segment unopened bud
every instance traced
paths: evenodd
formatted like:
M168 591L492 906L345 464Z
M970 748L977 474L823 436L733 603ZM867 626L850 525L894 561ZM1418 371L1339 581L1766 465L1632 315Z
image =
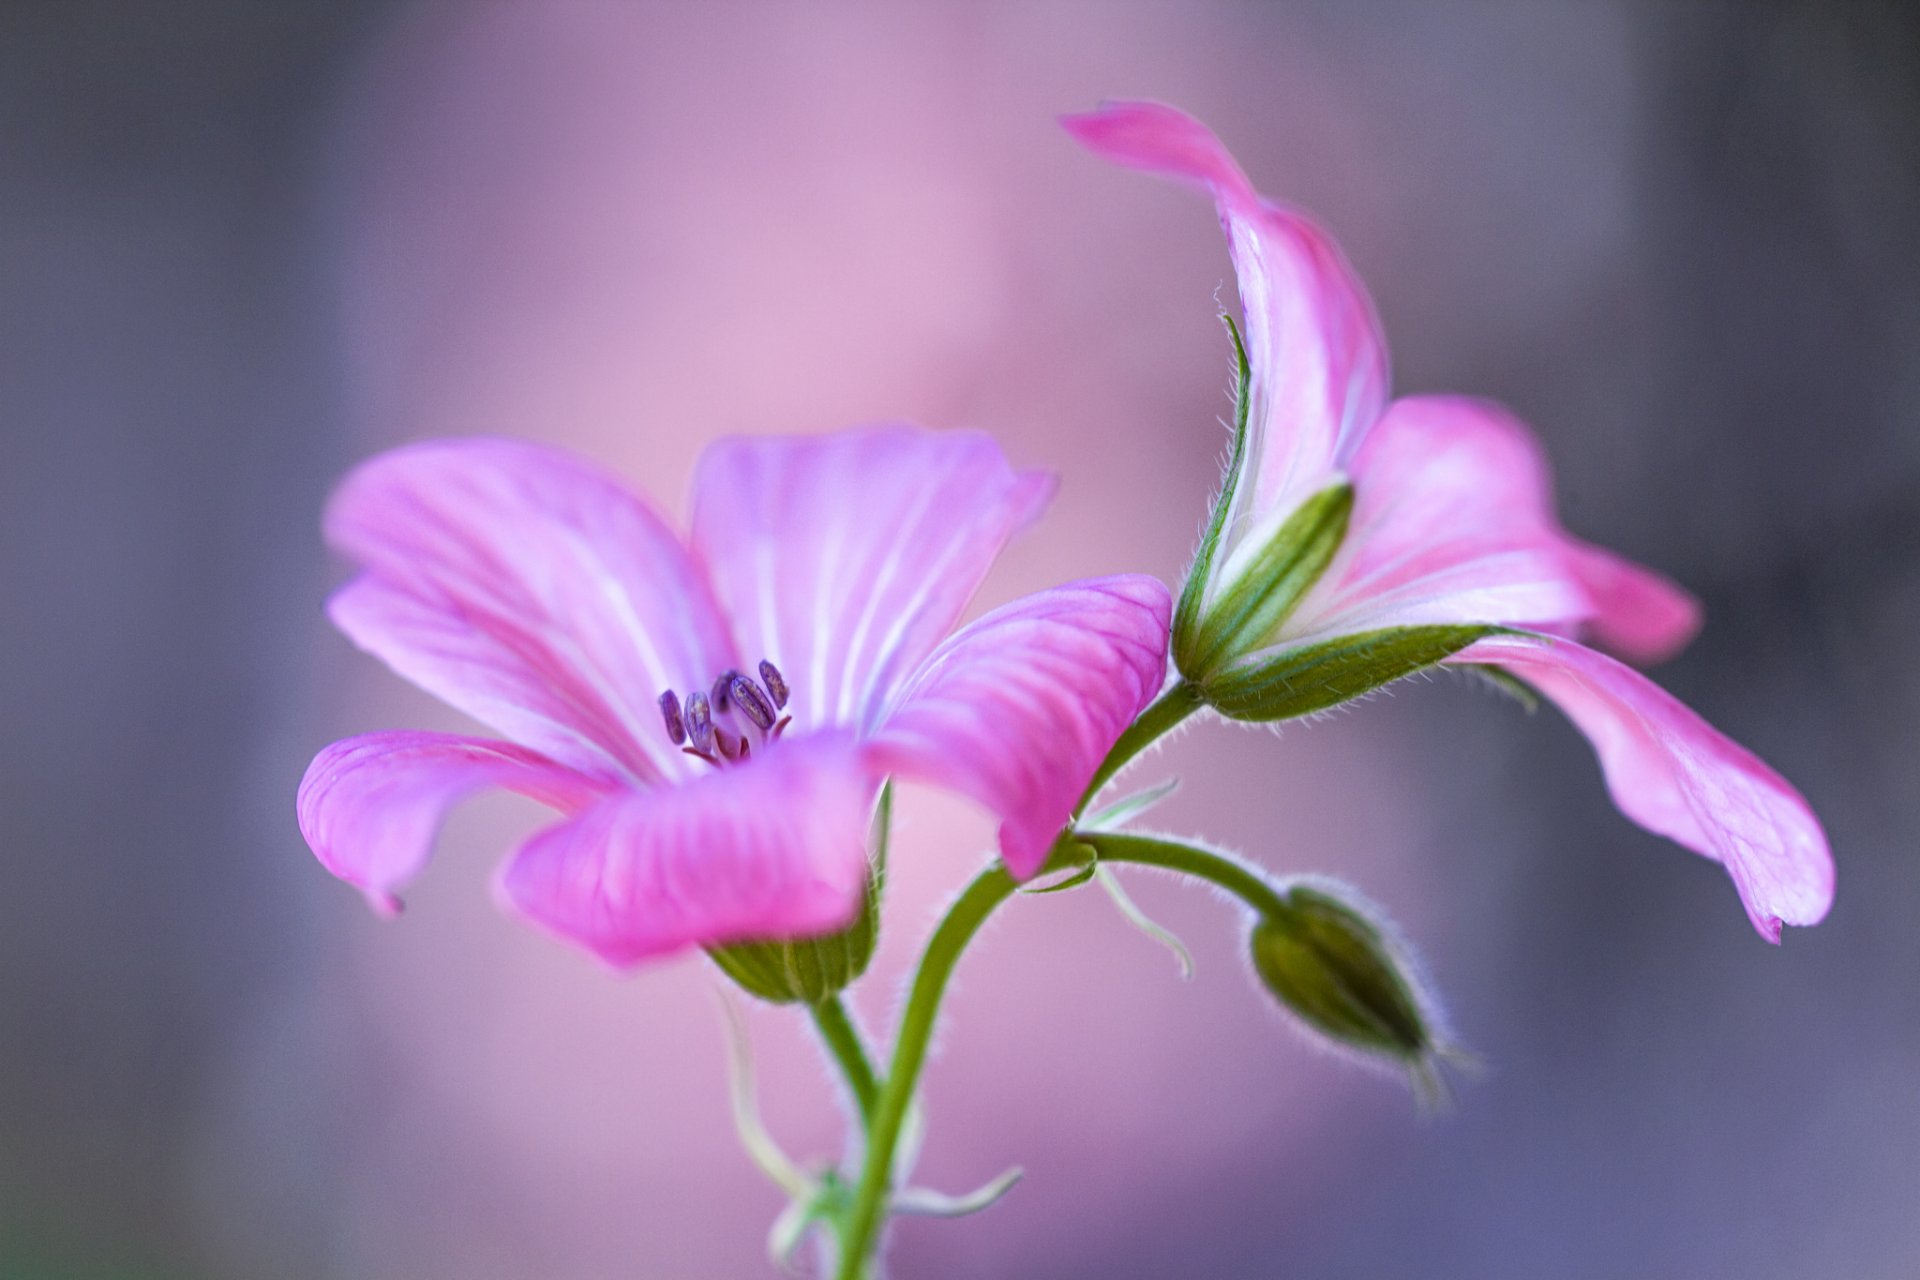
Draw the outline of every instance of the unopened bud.
M1305 1023L1334 1044L1409 1069L1422 1091L1437 1090L1436 1059L1455 1055L1445 1041L1437 1010L1423 993L1411 958L1392 937L1389 929L1328 885L1296 885L1283 896L1287 911L1257 921L1249 942L1254 968L1264 986Z

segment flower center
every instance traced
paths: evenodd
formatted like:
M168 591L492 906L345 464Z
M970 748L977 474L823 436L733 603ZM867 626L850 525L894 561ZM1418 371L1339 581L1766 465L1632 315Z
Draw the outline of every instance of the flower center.
M758 665L759 682L731 668L714 679L710 692L698 691L687 695L684 704L672 689L661 694L658 701L668 737L686 753L715 766L747 760L751 753L750 728L764 746L778 740L792 718L782 714L790 694L783 676L771 662L763 659Z

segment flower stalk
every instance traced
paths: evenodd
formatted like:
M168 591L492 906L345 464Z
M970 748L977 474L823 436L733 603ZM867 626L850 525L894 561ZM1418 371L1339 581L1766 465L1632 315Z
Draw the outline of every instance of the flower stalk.
M880 1084L864 1039L840 995L836 994L810 1006L811 1017L825 1047L839 1068L847 1086L863 1129L871 1124L880 1093Z
M838 1280L865 1280L893 1180L894 1153L915 1094L919 1073L926 1059L942 998L961 955L993 910L1015 892L1016 883L997 862L978 874L947 911L928 942L915 975L897 1036L893 1056L870 1123L862 1170L842 1230Z

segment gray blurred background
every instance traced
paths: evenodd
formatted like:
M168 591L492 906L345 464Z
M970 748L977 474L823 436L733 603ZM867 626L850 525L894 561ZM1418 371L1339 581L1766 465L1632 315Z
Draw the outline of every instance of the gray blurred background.
M1062 469L1069 490L993 590L1130 567L1177 576L1213 472L1224 361L1210 294L1228 272L1209 213L1192 197L1085 161L1049 120L1107 96L1163 96L1211 120L1265 190L1307 204L1339 233L1380 300L1402 390L1466 389L1508 401L1547 438L1570 526L1669 571L1705 599L1708 629L1661 681L1800 785L1827 822L1841 869L1835 913L1775 951L1753 938L1722 875L1619 819L1577 734L1447 679L1279 737L1196 731L1160 758L1190 778L1168 817L1286 869L1342 874L1394 910L1428 958L1463 1035L1494 1067L1448 1121L1420 1124L1393 1088L1312 1051L1264 1012L1241 975L1232 920L1207 898L1150 882L1140 895L1196 944L1193 985L1090 898L1022 911L973 960L933 1071L931 1172L956 1186L1019 1161L1030 1180L986 1218L903 1228L895 1266L909 1276L1909 1277L1920 1273L1920 728L1920 7L1857 3L767 6L6 2L0 9L0 1158L0 1278L758 1275L760 1230L778 1206L730 1145L705 976L693 962L619 981L491 915L484 856L534 816L487 801L400 926L378 926L311 862L292 823L292 788L330 736L437 715L326 630L318 506L349 461L396 438L478 428L536 435L594 452L671 498L702 441L729 429L813 429L884 414L990 427L1017 458ZM763 1014L771 1108L799 1145L830 1152L837 1118L793 1028ZM882 1023L920 923L969 866L962 848L906 873L893 953L866 1006Z

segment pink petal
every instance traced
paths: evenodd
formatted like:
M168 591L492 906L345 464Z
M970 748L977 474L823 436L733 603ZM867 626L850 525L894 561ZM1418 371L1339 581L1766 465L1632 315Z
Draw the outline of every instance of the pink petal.
M1119 164L1194 183L1210 192L1217 203L1235 265L1253 381L1249 449L1244 480L1229 523L1228 547L1288 513L1344 466L1382 411L1388 389L1388 365L1384 338L1366 290L1332 238L1299 211L1257 195L1223 144L1202 124L1174 108L1150 102L1105 103L1097 112L1063 118L1064 127L1089 149Z
M881 426L818 436L731 438L708 447L696 470L693 541L734 621L747 663L770 659L785 675L797 724L866 726L922 659L950 632L1004 544L1037 516L1055 487L1050 474L1014 471L992 438L976 432L932 432L908 426Z
M1567 563L1568 539L1553 517L1550 473L1543 453L1527 428L1496 404L1459 397L1409 397L1393 403L1354 460L1355 507L1346 542L1334 564L1287 624L1289 634L1353 633L1384 626L1467 623L1539 625L1584 618L1594 611L1593 601Z
M1825 833L1804 799L1777 773L1632 668L1570 641L1534 636L1503 636L1480 641L1448 661L1490 664L1505 668L1557 703L1594 745L1616 805L1635 822L1725 865L1756 928L1770 941L1778 942L1783 924L1813 925L1825 916L1833 897L1834 871Z
M626 487L591 464L558 450L513 441L472 439L423 443L381 454L355 469L334 496L325 518L329 541L368 570L333 600L331 615L353 641L423 688L533 750L595 776L642 781L685 774L688 762L665 737L655 700L664 689L703 689L736 658L704 574L660 517Z
M1119 736L1162 688L1171 602L1166 587L1151 577L1130 575L1087 581L1037 593L990 613L948 640L915 677L869 747L869 757L880 770L945 785L984 804L1004 819L1000 832L1003 860L1017 878L1035 874L1097 767Z
M1681 651L1699 631L1704 615L1696 598L1665 576L1600 547L1569 538L1564 549L1568 563L1594 603L1595 613L1584 623L1583 632L1603 648L1642 665L1663 661Z
M512 907L556 934L587 947L614 965L625 966L692 945L824 933L848 923L859 907L868 870L866 840L878 780L861 761L849 734L787 738L738 765L714 770L669 789L615 795L578 817L535 836L506 866L499 886Z
M399 909L398 891L425 867L443 817L455 803L476 790L497 787L513 790L564 812L579 811L605 795L605 786L523 748L482 739L423 732L399 731L372 733L335 742L317 754L298 789L297 812L301 832L323 865L339 878L361 889L375 909L389 915Z

